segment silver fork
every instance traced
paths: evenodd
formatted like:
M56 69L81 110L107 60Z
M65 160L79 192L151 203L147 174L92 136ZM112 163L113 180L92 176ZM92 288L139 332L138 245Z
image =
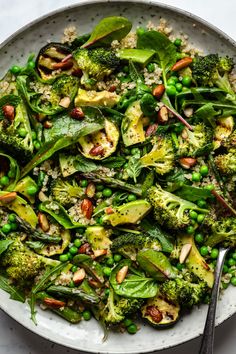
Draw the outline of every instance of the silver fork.
M225 258L230 249L230 247L226 248L220 248L216 266L215 273L215 279L211 295L211 298L209 306L204 330L200 349L199 354L213 354L214 342L215 324L215 320L217 301L218 300L221 277L223 267Z

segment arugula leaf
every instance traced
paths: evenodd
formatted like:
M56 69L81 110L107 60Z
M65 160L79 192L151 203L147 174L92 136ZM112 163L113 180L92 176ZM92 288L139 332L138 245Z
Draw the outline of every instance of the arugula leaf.
M139 273L129 273L121 284L117 283L116 277L119 270L125 266L128 266L130 272L132 269L132 264L130 260L123 260L112 270L109 281L116 294L122 296L133 298L149 298L153 297L157 294L158 288L157 284L152 278L148 278L143 275Z
M107 17L103 19L96 25L91 34L90 37L81 47L84 48L99 46L109 46L113 40L120 40L126 36L130 31L132 27L132 23L127 19L123 17L114 16L112 17Z
M167 84L166 79L166 75L171 68L175 63L177 59L177 55L176 46L163 34L159 32L155 31L146 31L138 35L137 48L144 49L151 49L156 51L156 60L158 64L162 70L163 80L165 85Z
M115 157L109 157L102 161L101 160L101 164L105 167L110 168L119 168L123 166L125 164L126 160L124 157L120 156L115 156L117 157L113 156Z
M11 240L1 240L0 243L0 255L8 249L8 247L14 242Z
M36 298L35 294L31 293L29 298L28 303L30 307L31 319L34 324L37 325L37 323L36 316L37 312L35 308L36 302Z
M23 303L25 302L25 298L24 294L14 286L10 284L9 280L5 277L2 275L0 275L0 289L4 290L5 291L10 294L10 299L12 299Z
M34 295L38 292L43 290L50 284L52 280L56 278L66 266L67 266L68 262L64 263L61 263L56 266L52 268L47 269L44 274L41 278L38 283L33 286L32 290L32 294L34 294Z

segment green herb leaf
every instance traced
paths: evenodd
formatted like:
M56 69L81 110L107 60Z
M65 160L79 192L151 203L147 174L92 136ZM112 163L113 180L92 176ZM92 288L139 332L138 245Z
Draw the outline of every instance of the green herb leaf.
M131 272L132 266L131 268L132 262L129 260L122 261L113 269L109 280L112 287L117 295L133 298L144 298L142 299L154 297L157 293L158 289L157 283L153 279L145 277L146 276L139 274L141 273L135 274L129 273L121 284L118 283L116 279L117 274L122 267L128 266Z
M208 190L204 188L195 187L187 185L183 185L182 187L175 192L175 194L184 199L192 202L196 201L200 199L206 199L210 197L211 197L211 192Z
M84 48L99 46L109 46L113 40L120 40L126 36L130 31L132 27L132 24L127 18L114 16L112 17L107 17L103 19L97 24L93 30L89 39L81 47Z
M1 240L0 243L0 255L8 249L8 247L14 242L11 240Z
M123 166L125 164L126 160L124 157L120 156L115 156L117 157L109 157L102 161L101 160L101 164L105 167L110 168L119 168Z
M133 179L135 183L137 182L137 178L140 174L142 169L142 166L138 157L133 156L129 159L127 168L125 170L127 173L129 177Z
M14 286L10 284L9 280L2 275L0 275L0 289L4 290L5 291L10 294L10 298L17 301L24 303L25 302L25 298L24 294Z
M129 74L132 80L132 81L137 82L138 80L141 81L143 80L142 75L141 77L140 71L137 65L131 61L129 61Z
M28 301L29 307L30 307L31 317L30 317L32 321L36 326L37 324L36 316L37 312L35 308L36 302L36 298L35 294L31 293L30 297Z

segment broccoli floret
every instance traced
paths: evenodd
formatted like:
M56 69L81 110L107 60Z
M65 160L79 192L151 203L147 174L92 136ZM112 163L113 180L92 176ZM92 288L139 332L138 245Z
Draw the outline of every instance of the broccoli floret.
M4 96L0 99L0 118L0 127L0 144L3 149L11 153L15 158L20 158L24 161L28 160L32 155L34 149L33 144L31 129L27 113L26 108L20 98L16 95L8 95ZM4 107L8 105L13 106L14 108L14 116L12 120L11 120L4 116L3 111ZM14 85L14 93L17 93L15 87ZM3 106L1 102L5 102Z
M138 299L124 298L119 296L115 294L113 290L110 288L108 299L104 310L103 311L103 319L107 325L114 325L119 323L125 319L125 316L129 315L135 312L140 308L143 303L143 299Z
M106 76L110 75L119 65L120 61L116 55L114 51L108 49L102 48L97 48L93 49L79 49L74 53L74 57L77 62L78 66L83 72L83 74L89 77L93 78L97 80L102 80Z
M153 147L151 151L140 159L141 164L146 167L150 166L155 167L156 172L161 175L163 175L169 172L174 168L174 164L175 156L172 141L168 136L164 136L166 137L157 137L153 139L152 144L153 142Z
M54 199L59 203L64 206L67 206L72 204L75 202L75 198L80 198L84 195L84 191L82 187L78 186L77 182L73 179L70 183L66 180L62 179L58 179L53 181L51 188L51 193Z
M230 149L230 151L228 153L216 156L214 160L216 165L218 169L222 175L232 175L236 173L236 148L232 149Z
M163 283L160 288L160 292L170 301L178 304L186 308L190 308L196 305L201 303L206 295L208 290L207 284L202 281L198 283L192 283L182 279L178 278L174 280L169 280Z
M182 134L178 136L178 141L179 145L177 153L178 156L183 157L181 156L188 157L192 157L204 155L212 149L213 149L212 138L213 138L213 134L212 129L208 127L202 123L193 126L193 131L188 130L190 129L185 128L182 133Z
M229 95L228 99L235 100L235 95L230 84L228 74L232 71L234 64L232 59L228 57L221 57L217 54L210 54L206 56L201 56L197 57L193 64L193 76L197 83L202 86L217 86Z
M201 209L195 204L189 201L183 199L175 195L164 190L158 185L150 188L147 193L147 197L149 201L154 208L154 216L160 225L163 225L170 229L175 230L182 229L191 224L191 220L187 212L193 210L198 211L205 214L208 210Z
M125 234L114 239L112 243L111 249L113 253L119 253L126 257L130 258L132 260L136 260L136 256L139 251L145 249L153 249L159 251L162 249L162 248L158 239L149 235L143 234L135 235L131 233L127 234Z
M45 258L36 254L32 251L22 242L19 234L11 234L11 239L9 235L9 239L13 241L5 252L1 256L1 265L4 266L9 277L18 283L22 283L33 278L38 275L39 271L43 269L46 265L53 266L58 264L58 261Z
M225 217L227 218L222 218L217 220L213 220L213 219L208 220L208 226L210 226L211 232L210 230L210 235L206 241L206 245L213 247L218 244L223 243L225 247L230 246L236 247L236 218L234 217Z
M228 138L223 141L222 145L229 150L232 149L236 149L236 128L230 135Z

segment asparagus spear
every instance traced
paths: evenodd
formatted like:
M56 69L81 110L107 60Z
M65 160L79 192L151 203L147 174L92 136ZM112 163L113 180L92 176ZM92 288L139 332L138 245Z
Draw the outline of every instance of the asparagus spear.
M65 286L57 285L53 285L48 288L47 289L48 292L51 293L74 298L77 298L81 300L92 304L96 304L100 301L98 296L94 294L93 295L91 294L86 293L84 290L77 288L70 288Z

